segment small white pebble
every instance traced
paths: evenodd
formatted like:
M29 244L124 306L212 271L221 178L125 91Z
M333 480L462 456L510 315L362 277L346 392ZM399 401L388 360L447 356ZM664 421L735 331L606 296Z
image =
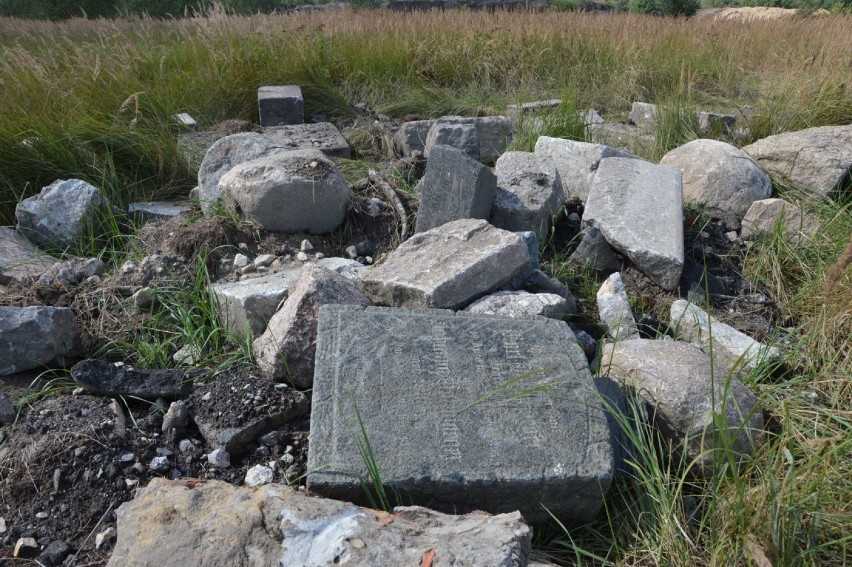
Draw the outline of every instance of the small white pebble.
M310 251L314 248L312 244L308 239L303 239L300 245L300 250L303 251Z
M297 255L297 259L302 262L306 262L309 259L306 253L300 251Z
M233 261L233 266L236 268L242 268L248 265L249 261L248 257L243 254L237 254Z

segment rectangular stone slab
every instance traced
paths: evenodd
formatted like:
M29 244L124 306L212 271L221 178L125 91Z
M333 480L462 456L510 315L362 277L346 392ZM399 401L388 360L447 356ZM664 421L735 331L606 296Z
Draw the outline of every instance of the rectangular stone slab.
M566 323L544 318L522 320L438 310L325 305L320 309L310 439L308 489L323 496L359 502L366 501L358 476L369 478L355 440L361 435L356 406L389 495L399 494L401 501L457 513L477 509L495 513L520 510L530 522L545 520L548 510L570 523L589 521L597 514L613 475L613 453L607 423L584 356Z
M261 126L279 126L291 124L304 124L304 101L300 87L295 85L286 86L261 86L258 90L258 98L259 120Z

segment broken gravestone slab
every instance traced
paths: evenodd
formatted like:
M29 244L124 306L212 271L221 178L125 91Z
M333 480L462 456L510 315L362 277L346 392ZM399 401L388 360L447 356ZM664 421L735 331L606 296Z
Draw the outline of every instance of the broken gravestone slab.
M420 203L417 213L416 232L423 232L437 227L451 221L467 218L489 219L497 182L494 174L486 167L459 149L444 145L437 145L432 148L420 187Z
M29 307L0 307L0 376L12 374L53 364L63 364L81 353L80 331L73 312L70 308L41 306Z
M553 217L558 213L565 201L561 179L553 159L528 152L513 152L503 153L496 162L495 169L497 184L491 211L491 221L496 227L514 231L531 231L542 241L549 235Z
M679 170L634 159L613 157L602 159L593 181L583 217L584 225L598 228L611 246L625 255L644 273L665 290L674 290L679 282L684 263L682 178Z
M498 289L529 269L530 257L528 245L520 235L493 227L487 221L479 219L464 219L445 224L432 230L414 235L393 252L383 264L370 270L361 280L364 290L375 304L408 307L425 307L459 309L481 296Z
M547 318L519 319L443 311L325 305L320 309L310 442L308 488L319 495L355 501L365 499L360 479L368 477L357 442L369 442L388 494L399 493L402 500L456 513L476 509L497 513L519 510L529 522L543 521L549 512L574 524L595 518L613 474L613 456L608 426L585 358L568 324Z
M348 503L308 496L282 484L270 484L259 487L237 487L222 481L191 479L173 481L155 478L132 499L117 510L117 540L108 565L114 567L134 565L221 565L231 567L281 566L286 567L332 567L336 565L383 567L434 565L520 567L528 565L532 532L517 512L493 516L480 512L460 516L443 514L419 507L397 507L391 513L361 508Z
M70 371L73 379L87 389L98 394L108 396L133 396L147 400L166 399L179 399L189 394L193 388L185 370L163 369L136 369L131 366L123 364L118 365L101 360L87 359L74 365Z
M36 278L40 276L59 260L46 254L28 240L20 233L12 227L0 227L0 285L6 285L14 280L19 281Z
M274 273L270 273L254 278L232 282L215 283L210 287L217 299L219 315L228 330L239 336L243 336L248 328L255 339L265 331L268 322L275 313L282 301L287 298L289 286L301 276L302 266L290 267Z

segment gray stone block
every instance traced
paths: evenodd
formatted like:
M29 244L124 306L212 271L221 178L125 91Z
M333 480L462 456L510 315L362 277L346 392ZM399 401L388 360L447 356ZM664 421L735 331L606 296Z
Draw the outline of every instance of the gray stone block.
M270 140L273 147L285 150L294 150L313 149L321 151L329 157L351 158L351 148L341 133L332 123L323 123L292 125L264 128L261 133Z
M0 285L6 285L12 281L22 281L28 279L34 279L39 277L59 260L43 252L12 227L0 227Z
M729 135L733 133L737 120L737 116L704 111L698 112L699 128L702 135L719 133Z
M650 405L654 423L666 439L670 440L675 449L686 447L684 464L690 464L692 474L711 474L715 450L721 448L742 455L750 455L763 436L763 415L755 395L736 378L730 378L723 368L695 346L677 341L638 339L607 344L603 347L601 372L631 388ZM721 461L728 464L728 456L722 456Z
M605 158L600 162L584 212L583 224L598 228L611 246L628 257L639 269L664 289L671 290L676 288L679 282L684 261L683 224L683 205L681 172L677 169L656 165L640 160L624 158Z
M607 278L596 293L596 300L601 322L607 329L608 333L613 340L619 341L639 338L639 332L633 315L625 288L619 272L615 272Z
M54 364L64 365L68 360L80 355L82 351L80 339L81 334L72 309L61 307L33 306L31 307L0 307L0 375L7 375L35 368L41 368Z
M334 163L318 150L295 150L259 158L239 164L222 176L219 185L223 201L238 208L243 218L254 222L266 230L290 233L326 234L336 229L343 220L348 202L353 193Z
M137 202L128 204L128 215L142 222L148 222L152 220L168 219L189 214L193 210L193 206L189 203L179 202Z
M361 430L355 412L357 408L387 489L399 492L403 499L454 512L479 509L495 513L519 510L528 521L537 522L549 516L541 506L572 523L588 521L596 516L612 477L613 458L609 429L583 353L566 323L544 318L518 320L500 317L438 311L332 306L321 307L311 423L308 488L319 495L363 501L363 490L356 474L367 476L355 441Z
M263 86L258 88L258 99L259 121L262 127L302 124L304 123L304 102L300 87L293 85L286 86Z
M451 222L429 231L414 235L389 256L384 263L370 270L362 279L363 288L375 304L406 307L425 307L459 309L481 296L498 289L528 269L530 257L524 238L514 233L495 228L482 219L464 219Z
M46 249L64 251L72 248L90 235L97 237L103 233L101 226L101 216L107 212L109 205L100 190L87 182L79 179L56 180L38 194L23 200L16 206L17 230L38 246Z
M425 151L427 158L432 147L437 144L445 144L461 149L476 159L484 163L493 163L506 149L511 142L513 135L513 129L509 119L504 116L475 117L445 116L435 121L428 134ZM473 126L473 132L467 127Z
M782 199L773 198L756 201L749 208L742 221L741 236L745 240L763 233L772 233L780 222L780 228L789 241L795 243L808 240L819 232L820 224L816 218L800 209L797 205L788 202Z
M598 229L594 227L588 227L582 231L580 243L568 259L569 262L599 272L609 272L618 271L621 267L621 262L611 248L604 237Z
M510 105L507 106L505 115L513 124L517 125L525 115L552 111L560 106L563 102L559 99L544 100Z
M431 150L421 187L420 202L417 214L416 232L423 232L455 220L468 218L489 219L497 181L493 173L486 167L460 150L450 146L436 145Z
M560 176L565 197L568 202L583 203L587 200L594 176L602 159L610 157L619 157L636 158L632 154L605 145L582 142L544 136L539 136L535 146L535 154L542 157L552 159Z
M394 135L394 141L396 153L404 157L411 157L418 154L425 155L425 147L429 131L435 121L432 120L417 120L403 123Z
M505 152L497 161L495 168L497 183L491 214L491 223L500 228L515 231L533 231L540 240L549 236L553 216L557 214L565 201L561 179L553 159L526 152Z
M532 293L545 293L558 295L566 300L568 304L567 313L572 314L577 312L576 302L570 289L564 284L557 279L539 270L535 270L523 283L523 289Z
M480 150L476 128L471 121L458 117L444 117L435 121L428 132L424 151L424 155L429 158L432 148L438 145L445 145L459 149L474 159L479 160Z
M173 117L176 122L180 125L188 129L193 130L197 130L197 123L191 115L187 113L178 113Z
M658 107L653 104L642 102L633 102L629 117L629 121L641 129L651 130L655 129L658 112Z
M212 284L211 289L217 298L220 317L228 330L242 337L248 328L255 339L265 331L268 322L276 312L281 302L287 298L289 287L298 280L302 272L302 267L298 266L250 279Z
M560 320L568 313L569 305L568 301L559 295L546 293L536 294L525 291L502 291L481 298L465 308L465 311L473 314L494 315L516 318L539 316Z

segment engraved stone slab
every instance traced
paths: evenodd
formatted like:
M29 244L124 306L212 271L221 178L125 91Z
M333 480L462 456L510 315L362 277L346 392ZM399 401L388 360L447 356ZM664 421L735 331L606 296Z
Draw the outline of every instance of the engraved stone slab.
M358 414L389 494L399 493L403 501L457 513L478 508L493 513L520 510L527 520L537 522L548 516L542 505L570 523L589 521L597 514L613 475L613 456L609 429L585 358L569 326L559 321L543 318L521 320L451 311L326 305L320 309L311 424L308 488L318 495L360 502L365 496L357 475L368 478L356 441L361 432Z

